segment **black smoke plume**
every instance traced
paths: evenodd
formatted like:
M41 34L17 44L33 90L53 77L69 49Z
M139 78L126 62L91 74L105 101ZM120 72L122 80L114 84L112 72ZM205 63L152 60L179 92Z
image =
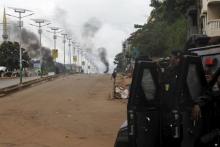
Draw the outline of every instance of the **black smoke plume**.
M32 32L31 32L26 29L22 29L21 38L22 42L22 46L24 46L24 47L32 58L39 57L40 55L40 43L38 39L37 35ZM42 50L46 49L42 47Z
M22 29L22 34L21 32L22 38L21 36L22 40L22 46L24 46L24 47L27 51L31 58L39 58L40 56L40 42L37 35L32 32L31 32L26 29ZM42 46L41 51L42 49L42 53L43 65L48 66L53 66L53 59L51 55L51 52L49 48L45 47Z
M38 58L39 60L40 56L40 43L38 35L24 28L23 27L21 34L21 38L22 48L24 48L27 52L31 59ZM43 65L46 66L53 66L54 63L52 58L50 49L45 47L42 47L42 53ZM16 24L17 23L12 22L12 24L9 29L10 29L10 32L14 34L10 34L11 38L12 39L18 41L20 40L20 32Z
M106 69L104 72L104 73L108 73L109 71L109 61L107 59L107 55L106 48L102 47L98 49L99 51L99 55L101 62L105 65Z

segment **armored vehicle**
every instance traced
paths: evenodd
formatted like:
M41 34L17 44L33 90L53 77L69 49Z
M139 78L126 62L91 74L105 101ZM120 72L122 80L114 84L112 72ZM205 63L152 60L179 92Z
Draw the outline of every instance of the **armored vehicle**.
M169 68L169 63L163 61L157 62L143 59L137 59L135 65L132 82L129 95L127 109L127 121L122 126L118 133L114 147L186 147L219 146L220 136L218 123L212 123L218 120L219 110L218 98L219 86L216 94L216 87L215 89L220 73L220 69L216 66L213 77L210 81L206 81L206 74L204 70L204 59L193 53L199 50L191 50L191 52L186 55L182 55L181 61L175 70ZM197 104L201 110L201 117L196 120L191 118L193 109ZM209 56L204 54L202 57Z

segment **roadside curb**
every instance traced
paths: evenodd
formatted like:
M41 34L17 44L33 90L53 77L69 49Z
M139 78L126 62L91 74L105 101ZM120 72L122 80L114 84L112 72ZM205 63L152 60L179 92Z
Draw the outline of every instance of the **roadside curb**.
M0 98L3 97L4 97L15 92L19 91L34 85L45 81L50 81L54 80L54 79L59 77L61 75L54 75L52 76L44 77L37 79L32 80L25 82L24 82L21 84L17 84L10 86L0 89Z
M5 80L12 79L16 79L18 77L0 77L0 80Z

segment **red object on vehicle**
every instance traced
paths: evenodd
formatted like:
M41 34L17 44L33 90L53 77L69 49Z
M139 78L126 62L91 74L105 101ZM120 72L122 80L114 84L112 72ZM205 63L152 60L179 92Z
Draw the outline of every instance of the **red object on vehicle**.
M214 65L214 60L210 57L209 57L205 59L205 64L208 65Z

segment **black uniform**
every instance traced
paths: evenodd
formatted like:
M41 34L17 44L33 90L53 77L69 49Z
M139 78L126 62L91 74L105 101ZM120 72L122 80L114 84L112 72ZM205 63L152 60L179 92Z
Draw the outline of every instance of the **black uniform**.
M220 147L220 91L208 91L196 101L196 104L198 104L202 110L202 117L203 125L201 134L199 139L196 143L195 146L198 147L211 147L215 145L219 145L216 147Z
M115 69L112 74L112 78L115 80L117 76L117 71Z

